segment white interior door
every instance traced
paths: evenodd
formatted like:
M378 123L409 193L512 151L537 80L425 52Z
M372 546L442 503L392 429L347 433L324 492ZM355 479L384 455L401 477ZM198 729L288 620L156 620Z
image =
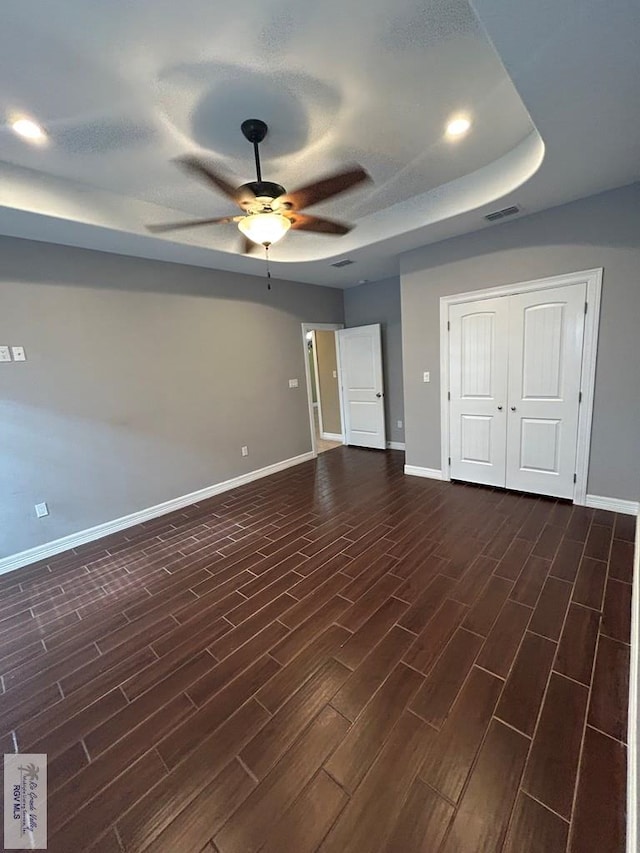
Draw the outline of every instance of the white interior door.
M454 479L499 486L505 486L507 410L508 302L505 297L450 306L449 313L450 381L450 475Z
M383 379L380 324L375 324L338 331L340 369L344 410L345 444L380 449L386 449L386 438L383 393Z
M573 497L576 455L586 290L586 284L578 284L558 288L509 296L509 405L507 435L507 488L566 498Z

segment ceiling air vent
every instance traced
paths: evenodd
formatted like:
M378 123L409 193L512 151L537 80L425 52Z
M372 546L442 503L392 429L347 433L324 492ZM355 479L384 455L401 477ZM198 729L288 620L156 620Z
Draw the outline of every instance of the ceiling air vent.
M341 268L350 265L354 263L355 262L349 259L343 259L341 260L331 264L331 266L337 268Z
M520 208L514 205L505 208L491 213L486 215L485 219L491 222L499 220L506 217L511 216L519 212L520 212Z

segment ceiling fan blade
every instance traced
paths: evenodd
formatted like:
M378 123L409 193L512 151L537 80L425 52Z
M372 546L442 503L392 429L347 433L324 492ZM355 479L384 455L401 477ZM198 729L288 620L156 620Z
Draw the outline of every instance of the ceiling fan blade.
M293 209L298 210L308 207L346 191L360 183L372 180L367 172L360 166L355 166L350 169L322 179L285 195L281 201L292 205Z
M225 216L227 217L221 217L198 220L194 220L179 222L147 225L146 229L152 233L159 233L207 225L222 224L236 221L237 217Z
M346 223L296 212L291 214L289 217L292 223L291 228L297 230L302 230L320 233L338 235L343 235L349 233L354 226Z
M219 172L192 155L187 155L176 159L177 163L191 174L211 185L238 204L239 204L243 195L239 188L231 184L224 175Z

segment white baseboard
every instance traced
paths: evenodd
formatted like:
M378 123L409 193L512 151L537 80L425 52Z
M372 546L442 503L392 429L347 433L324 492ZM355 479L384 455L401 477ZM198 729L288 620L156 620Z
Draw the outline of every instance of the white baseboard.
M312 452L305 453L219 483L138 511L117 519L109 521L13 555L0 559L0 575L81 545L204 500L216 495L305 462L315 458Z
M386 442L387 449L405 451L405 442L390 441Z
M337 434L325 432L321 432L320 436L323 440L332 441L336 441L343 442L343 434Z
M639 502L593 495L587 495L585 505L588 507L602 509L623 514L638 516L640 510L640 506ZM443 480L442 473L439 469L424 468L417 466L404 465L404 474L440 480ZM393 443L388 443L388 446L393 445Z
M601 509L628 515L638 515L640 506L639 502L587 494L585 504L587 507Z
M404 465L404 473L409 475L439 480L443 479L441 470L410 465Z
M638 823L638 811L640 807L640 759L638 752L640 745L640 582L640 522L636 523L634 566L632 589L632 608L629 693L627 752L627 852L631 853L640 850L640 833Z

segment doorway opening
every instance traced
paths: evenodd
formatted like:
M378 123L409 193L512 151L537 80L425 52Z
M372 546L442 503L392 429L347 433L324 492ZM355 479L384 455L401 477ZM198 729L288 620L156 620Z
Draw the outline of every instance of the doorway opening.
M334 448L338 444L381 450L387 448L384 396L381 332L381 326L377 324L344 329L342 325L302 323L302 337L308 398L310 428L314 455Z
M326 324L303 324L305 352L305 367L310 407L310 417L312 438L315 454L324 453L344 444L344 436L337 349L336 331L343 326Z

